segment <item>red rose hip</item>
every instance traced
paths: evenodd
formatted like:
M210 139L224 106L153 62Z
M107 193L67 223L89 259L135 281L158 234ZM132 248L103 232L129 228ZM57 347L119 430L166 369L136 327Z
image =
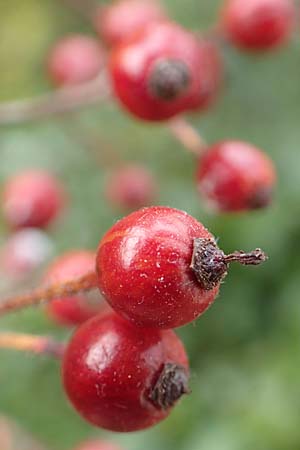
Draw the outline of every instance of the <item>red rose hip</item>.
M291 34L296 13L293 0L227 0L223 9L222 24L225 32L234 44L246 50L267 50L277 46L286 41Z
M199 222L185 212L166 207L148 207L133 213L116 223L106 234L101 241L98 249L97 260L98 286L114 310L139 326L162 328L175 328L193 321L208 308L217 296L220 283L228 269L228 261L237 260L245 264L255 264L265 259L260 250L250 254L238 253L226 256L219 250L211 233ZM246 262L245 255L249 258Z
M18 174L9 179L5 184L2 199L2 207L5 220L13 229L29 227L44 228L58 216L64 205L65 201L65 197L61 186L57 179L47 172L40 170L30 170Z
M270 204L276 177L274 165L268 156L252 145L241 141L225 141L217 144L208 149L199 162L197 176L197 183L199 191L202 195L213 208L219 211L229 212L242 211L263 208Z
M97 316L84 324L76 331L70 342L64 355L62 371L65 390L74 407L87 421L97 426L113 431L126 432L144 429L152 426L167 417L172 408L183 394L188 392L188 383L189 371L187 358L183 345L173 331L162 331L154 329L139 328L113 313L106 316Z
M56 322L62 325L72 326L81 324L90 318L101 312L106 312L111 309L101 297L99 293L95 294L92 298L92 294L81 294L55 299L48 304L47 309L48 315ZM86 273L95 270L95 253L90 251L83 250L67 252L55 260L48 269L44 281L45 284L51 284L62 283L84 275Z
M117 48L112 53L110 64L110 71L112 82L116 96L127 110L140 119L155 121L166 120L187 109L194 106L194 102L202 92L206 91L207 81L200 68L205 65L204 57L198 39L190 32L173 23L164 22L150 25Z
M51 51L48 58L48 73L54 84L59 85L72 85L88 81L96 77L105 64L105 52L97 40L91 37L78 34L67 36L56 44Z
M157 0L118 0L104 7L100 7L99 12L96 14L95 25L100 35L108 45L115 46L119 44L133 33L135 33L150 23L163 20L166 16L162 7Z
M119 168L114 172L108 180L106 187L106 197L110 203L120 208L132 210L151 204L156 194L156 186L154 178L151 172L148 171L146 167L130 164L132 165L126 165Z

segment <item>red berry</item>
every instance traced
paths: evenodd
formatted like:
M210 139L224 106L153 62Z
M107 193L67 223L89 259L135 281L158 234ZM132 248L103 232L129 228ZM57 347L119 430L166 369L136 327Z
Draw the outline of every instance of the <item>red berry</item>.
M5 274L14 278L21 278L29 275L33 271L37 269L48 260L52 253L53 249L53 244L48 236L42 231L38 229L27 228L16 232L5 242L0 254L0 263L1 269Z
M62 188L57 179L45 171L33 170L20 173L9 179L4 187L4 191L2 201L2 207L4 216L7 223L13 228L35 227L40 228L46 227L49 223L55 219L62 208L64 204L64 196Z
M115 444L114 443L97 440L90 440L92 441L87 441L78 446L75 450L121 450L121 448Z
M97 266L99 287L110 304L117 312L138 325L163 328L172 328L180 326L192 321L205 311L214 300L218 292L218 284L209 291L200 285L191 267L193 248L195 238L213 239L212 235L195 219L184 212L175 209L164 207L150 207L135 212L116 223L106 234L100 243L97 258Z
M155 0L119 0L107 6L100 8L95 20L96 27L100 35L108 45L114 46L119 44L124 40L128 38L131 34L136 32L143 28L150 23L162 20L166 17L165 13L161 5Z
M213 146L212 148L208 149L199 162L197 177L198 188L201 193L215 209L222 211L239 211L262 208L268 205L272 199L272 193L276 178L275 170L272 162L267 155L248 143L237 141L224 141Z
M96 39L88 36L80 35L70 35L57 43L51 51L48 60L48 72L55 85L72 85L88 81L96 77L100 71L104 67L105 59L105 54L103 49Z
M294 5L292 0L226 0L222 18L224 30L234 44L242 48L252 50L266 50L278 46L287 40L291 34L296 13Z
M63 379L66 392L73 405L86 420L94 425L114 431L125 432L148 428L166 418L177 401L184 393L188 392L188 361L183 345L173 331L162 331L154 329L137 328L129 322L113 313L106 316L97 316L84 324L76 331L67 348L63 361Z
M198 97L207 87L206 75L202 75L201 66L205 62L199 41L194 35L175 24L166 22L152 24L114 50L111 57L110 70L112 81L116 95L125 108L138 118L147 120L156 121L167 119L189 108Z
M156 196L156 187L154 179L151 173L147 169L142 166L132 164L121 167L114 172L108 181L106 188L106 197L112 204L125 209L129 209L133 210L150 204Z
M94 297L84 294L62 298L58 298L52 301L47 307L47 311L50 317L60 324L70 326L79 325L100 312L106 312L110 309L106 302L100 296L98 292ZM49 268L45 277L45 284L62 283L73 279L73 278L82 276L87 272L95 270L95 252L81 250L79 251L71 251L58 258Z

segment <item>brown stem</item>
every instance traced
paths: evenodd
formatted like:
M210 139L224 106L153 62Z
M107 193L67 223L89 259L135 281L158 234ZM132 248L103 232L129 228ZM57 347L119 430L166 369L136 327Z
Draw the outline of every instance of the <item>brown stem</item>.
M0 125L16 124L24 122L28 122L36 120L44 119L63 114L92 105L96 105L110 97L110 88L105 74L101 73L97 78L89 82L66 88L61 88L56 91L48 93L32 99L18 101L14 101L0 104Z
M11 349L21 351L27 351L32 352L38 354L43 354L52 356L59 359L63 356L64 351L65 347L64 344L58 342L48 337L8 332L0 332L0 348L5 349Z
M190 266L196 277L196 278L205 290L210 290L219 285L219 283L226 277L230 262L238 262L243 265L258 265L264 262L269 258L267 256L260 248L248 253L241 251L237 251L226 256L213 239L201 238L196 238L194 241L194 245L192 259Z
M93 14L96 8L96 2L93 0L63 0L63 3L68 7L72 9L82 17L90 22L92 22L93 16Z
M206 142L194 127L183 117L179 117L172 120L168 123L168 127L170 131L173 135L185 148L198 157L204 152L207 146Z
M32 305L35 305L52 300L59 297L65 297L85 291L91 290L97 286L96 276L95 272L87 272L84 276L68 281L64 283L49 285L45 287L41 287L29 293L8 298L0 302L0 316L10 312L19 310Z

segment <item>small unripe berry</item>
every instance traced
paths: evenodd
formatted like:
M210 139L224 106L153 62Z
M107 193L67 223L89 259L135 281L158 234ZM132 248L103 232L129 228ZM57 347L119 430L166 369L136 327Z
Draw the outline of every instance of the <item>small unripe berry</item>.
M101 312L107 312L110 308L100 295L99 293L91 294L80 294L62 298L58 298L52 301L47 307L48 315L56 322L62 325L72 326L81 324L92 317ZM55 260L48 269L44 279L45 285L67 282L74 278L82 276L87 272L95 270L95 253L84 250L67 252Z
M133 210L151 204L155 197L156 193L156 185L152 173L147 170L146 167L131 164L131 165L122 166L114 172L108 180L106 187L106 196L109 202L119 208Z
M267 50L282 44L289 38L291 34L296 13L293 0L227 0L224 6L222 18L222 25L226 34L233 43L239 47L248 50Z
M65 390L74 407L87 421L97 426L113 431L126 432L144 429L152 426L167 417L173 407L182 395L188 392L189 367L185 350L182 343L172 330L162 331L154 329L138 328L122 318L113 313L106 316L97 316L82 325L74 334L65 352L62 371Z
M119 446L113 443L105 441L95 440L90 440L83 443L74 449L75 450L123 450Z
M268 156L252 145L241 141L225 141L217 144L208 149L199 161L197 176L197 185L200 192L209 204L218 211L232 212L263 208L270 204L276 179L276 175L274 165Z
M51 79L55 85L73 85L88 81L96 77L104 66L105 62L105 52L97 40L91 37L82 35L70 35L58 42L52 49L48 58L48 72Z
M58 215L64 206L65 198L62 187L56 178L44 171L40 170L30 170L18 174L9 179L4 186L2 201L2 208L4 217L8 225L13 229L29 227L44 228L50 224Z
M1 270L4 274L14 278L21 278L30 275L35 270L41 267L50 257L53 251L53 244L49 237L41 230L32 228L28 228L26 229L20 230L11 235L2 248L0 255L0 262Z
M95 19L95 25L100 35L107 44L111 46L119 45L123 40L127 39L133 33L135 33L150 23L160 21L166 18L165 12L157 0L118 0L113 3L99 9Z
M206 78L200 69L203 57L198 39L190 32L173 23L165 22L152 24L114 50L111 57L110 72L113 85L116 96L127 110L137 117L144 120L157 121L168 119L186 110L196 102L201 92L205 92L207 83Z

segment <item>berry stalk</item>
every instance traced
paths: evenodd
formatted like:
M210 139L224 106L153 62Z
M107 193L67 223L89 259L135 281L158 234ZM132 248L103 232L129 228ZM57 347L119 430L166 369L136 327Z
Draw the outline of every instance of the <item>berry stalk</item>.
M179 117L174 119L169 122L168 127L171 133L175 138L177 140L189 151L198 157L202 155L205 150L207 146L206 142L203 138L193 126L183 117Z
M31 335L27 334L14 333L10 332L2 332L0 335L0 348L5 349L11 349L21 351L26 351L31 352L37 354L42 354L52 356L59 359L63 356L65 348L63 344L56 341L49 337Z
M48 302L57 298L67 297L74 294L91 290L97 286L96 279L96 275L94 271L87 273L81 277L75 278L66 282L47 285L46 287L41 287L33 291L26 294L23 294L5 299L0 304L0 316L4 315L10 312L19 310L32 305L37 305L43 302Z

